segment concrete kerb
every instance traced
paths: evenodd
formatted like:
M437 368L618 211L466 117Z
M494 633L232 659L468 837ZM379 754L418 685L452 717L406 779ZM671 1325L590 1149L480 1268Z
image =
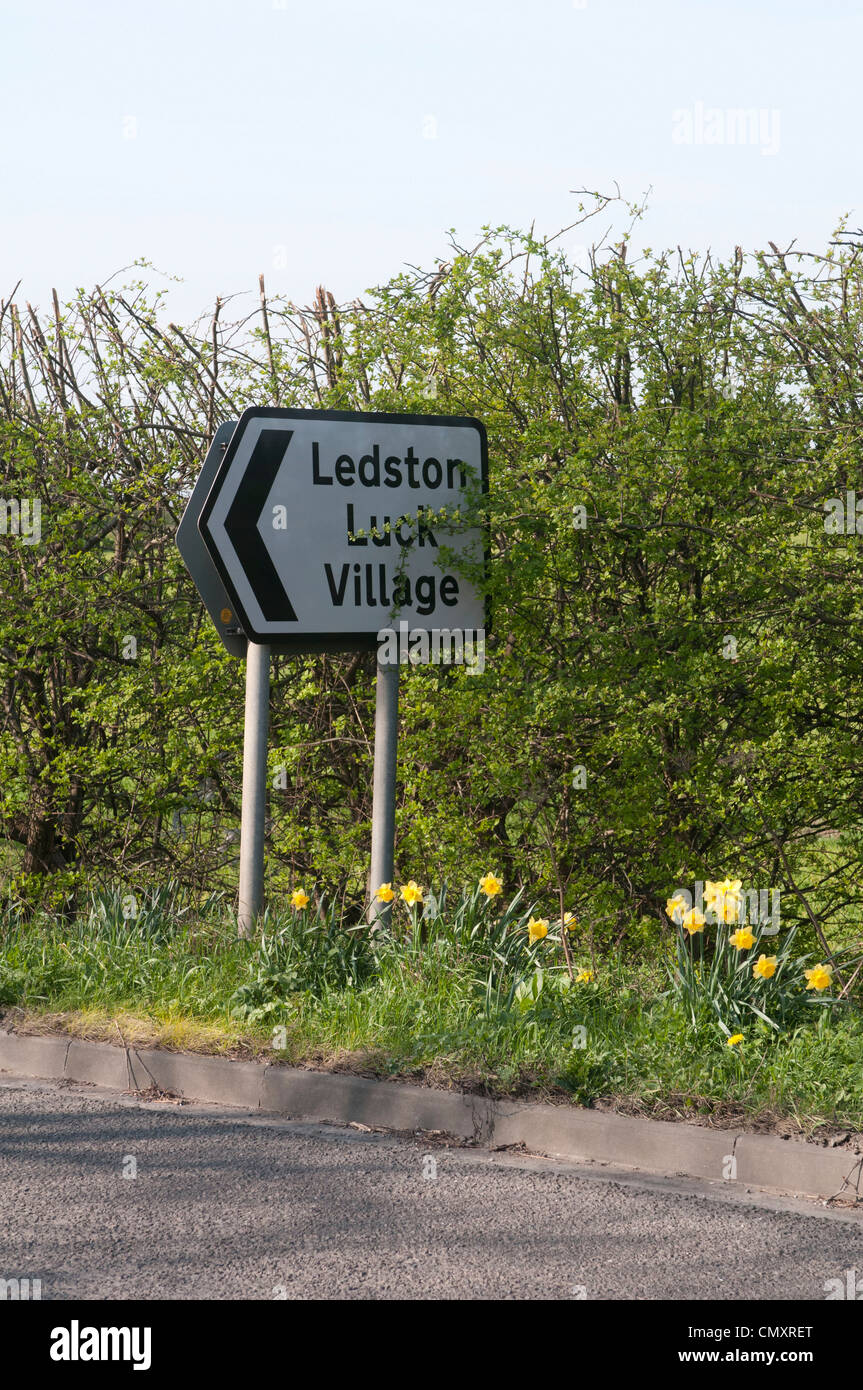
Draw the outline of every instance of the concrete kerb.
M26 1076L36 1076L48 1079L60 1079L65 1077L67 1056L73 1041L69 1036L40 1036L11 1034L0 1030L0 1069L15 1071Z
M207 1056L154 1050L130 1049L131 1070L137 1090L145 1091L154 1086L163 1091L168 1091L183 1097L254 1110L260 1109L263 1080L265 1068L255 1063Z
M827 1197L841 1194L846 1198L859 1197L863 1202L863 1155L841 1149L824 1149L816 1145L764 1135L742 1134L736 1147L737 1179L755 1187L781 1187L790 1191ZM781 1174L781 1182L777 1182L775 1174Z
M137 1049L60 1037L0 1032L0 1069L22 1076L83 1082L116 1090L146 1092L153 1087L185 1098L316 1122L355 1123L398 1131L438 1131L491 1149L523 1146L533 1153L571 1160L586 1160L662 1174L718 1180L817 1197L832 1197L848 1182L846 1195L863 1194L863 1156L790 1139L631 1117L573 1107L491 1100L458 1092L290 1067L150 1049Z
M721 1178L729 1155L733 1155L736 1133L728 1130L713 1130L683 1124L628 1117L605 1112L559 1106L531 1105L514 1106L505 1102L497 1104L493 1140L498 1147L522 1143L532 1150L555 1157L576 1157L604 1163L634 1166L656 1172L712 1179Z
M436 1091L421 1087L337 1074L268 1065L263 1070L262 1109L306 1120L364 1124L385 1129L441 1131L465 1140L481 1143L487 1141L491 1129L490 1102L457 1092Z

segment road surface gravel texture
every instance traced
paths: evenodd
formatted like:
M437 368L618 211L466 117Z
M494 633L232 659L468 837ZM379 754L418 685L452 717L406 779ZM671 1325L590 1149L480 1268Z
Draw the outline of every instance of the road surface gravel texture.
M748 1194L697 1182L594 1171L530 1156L490 1154L447 1146L427 1136L394 1136L266 1118L209 1107L156 1104L80 1086L20 1080L5 1073L0 1085L0 1278L41 1279L42 1299L412 1299L824 1300L827 1281L863 1274L863 1219L855 1212L828 1212L814 1202Z

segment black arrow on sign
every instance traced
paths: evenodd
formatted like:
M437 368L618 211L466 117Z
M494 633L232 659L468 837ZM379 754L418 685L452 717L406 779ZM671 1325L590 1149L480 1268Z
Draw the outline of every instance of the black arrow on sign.
M297 616L258 529L258 523L280 466L285 455L294 431L268 429L261 431L225 520L225 529L246 575L252 585L265 620L269 622L297 621Z

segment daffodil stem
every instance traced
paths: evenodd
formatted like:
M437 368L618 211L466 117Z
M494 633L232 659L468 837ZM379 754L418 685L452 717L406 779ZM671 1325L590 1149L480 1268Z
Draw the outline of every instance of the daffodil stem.
M564 899L563 886L559 885L559 901L561 932L561 940L570 981L574 981L574 972L571 954L568 939L568 931L565 921Z

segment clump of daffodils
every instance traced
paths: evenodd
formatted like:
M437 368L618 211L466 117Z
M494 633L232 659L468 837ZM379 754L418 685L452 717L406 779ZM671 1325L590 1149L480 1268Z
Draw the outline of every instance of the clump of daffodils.
M826 994L833 982L833 965L820 963L802 971L805 961L793 955L792 944L799 924L793 922L784 933L781 946L773 941L777 930L761 919L746 925L745 901L752 895L743 895L741 879L729 878L704 883L704 912L691 904L689 893L677 892L666 900L665 911L677 929L676 966L669 966L673 993L686 1007L695 1026L707 1007L717 1015L729 1047L736 1048L745 1038L739 1028L750 1016L760 1029L765 1023L777 1032L797 1018L803 1003L832 1003L834 999L815 999ZM705 948L706 924L716 927L709 953ZM769 942L778 947L772 955L762 948Z

